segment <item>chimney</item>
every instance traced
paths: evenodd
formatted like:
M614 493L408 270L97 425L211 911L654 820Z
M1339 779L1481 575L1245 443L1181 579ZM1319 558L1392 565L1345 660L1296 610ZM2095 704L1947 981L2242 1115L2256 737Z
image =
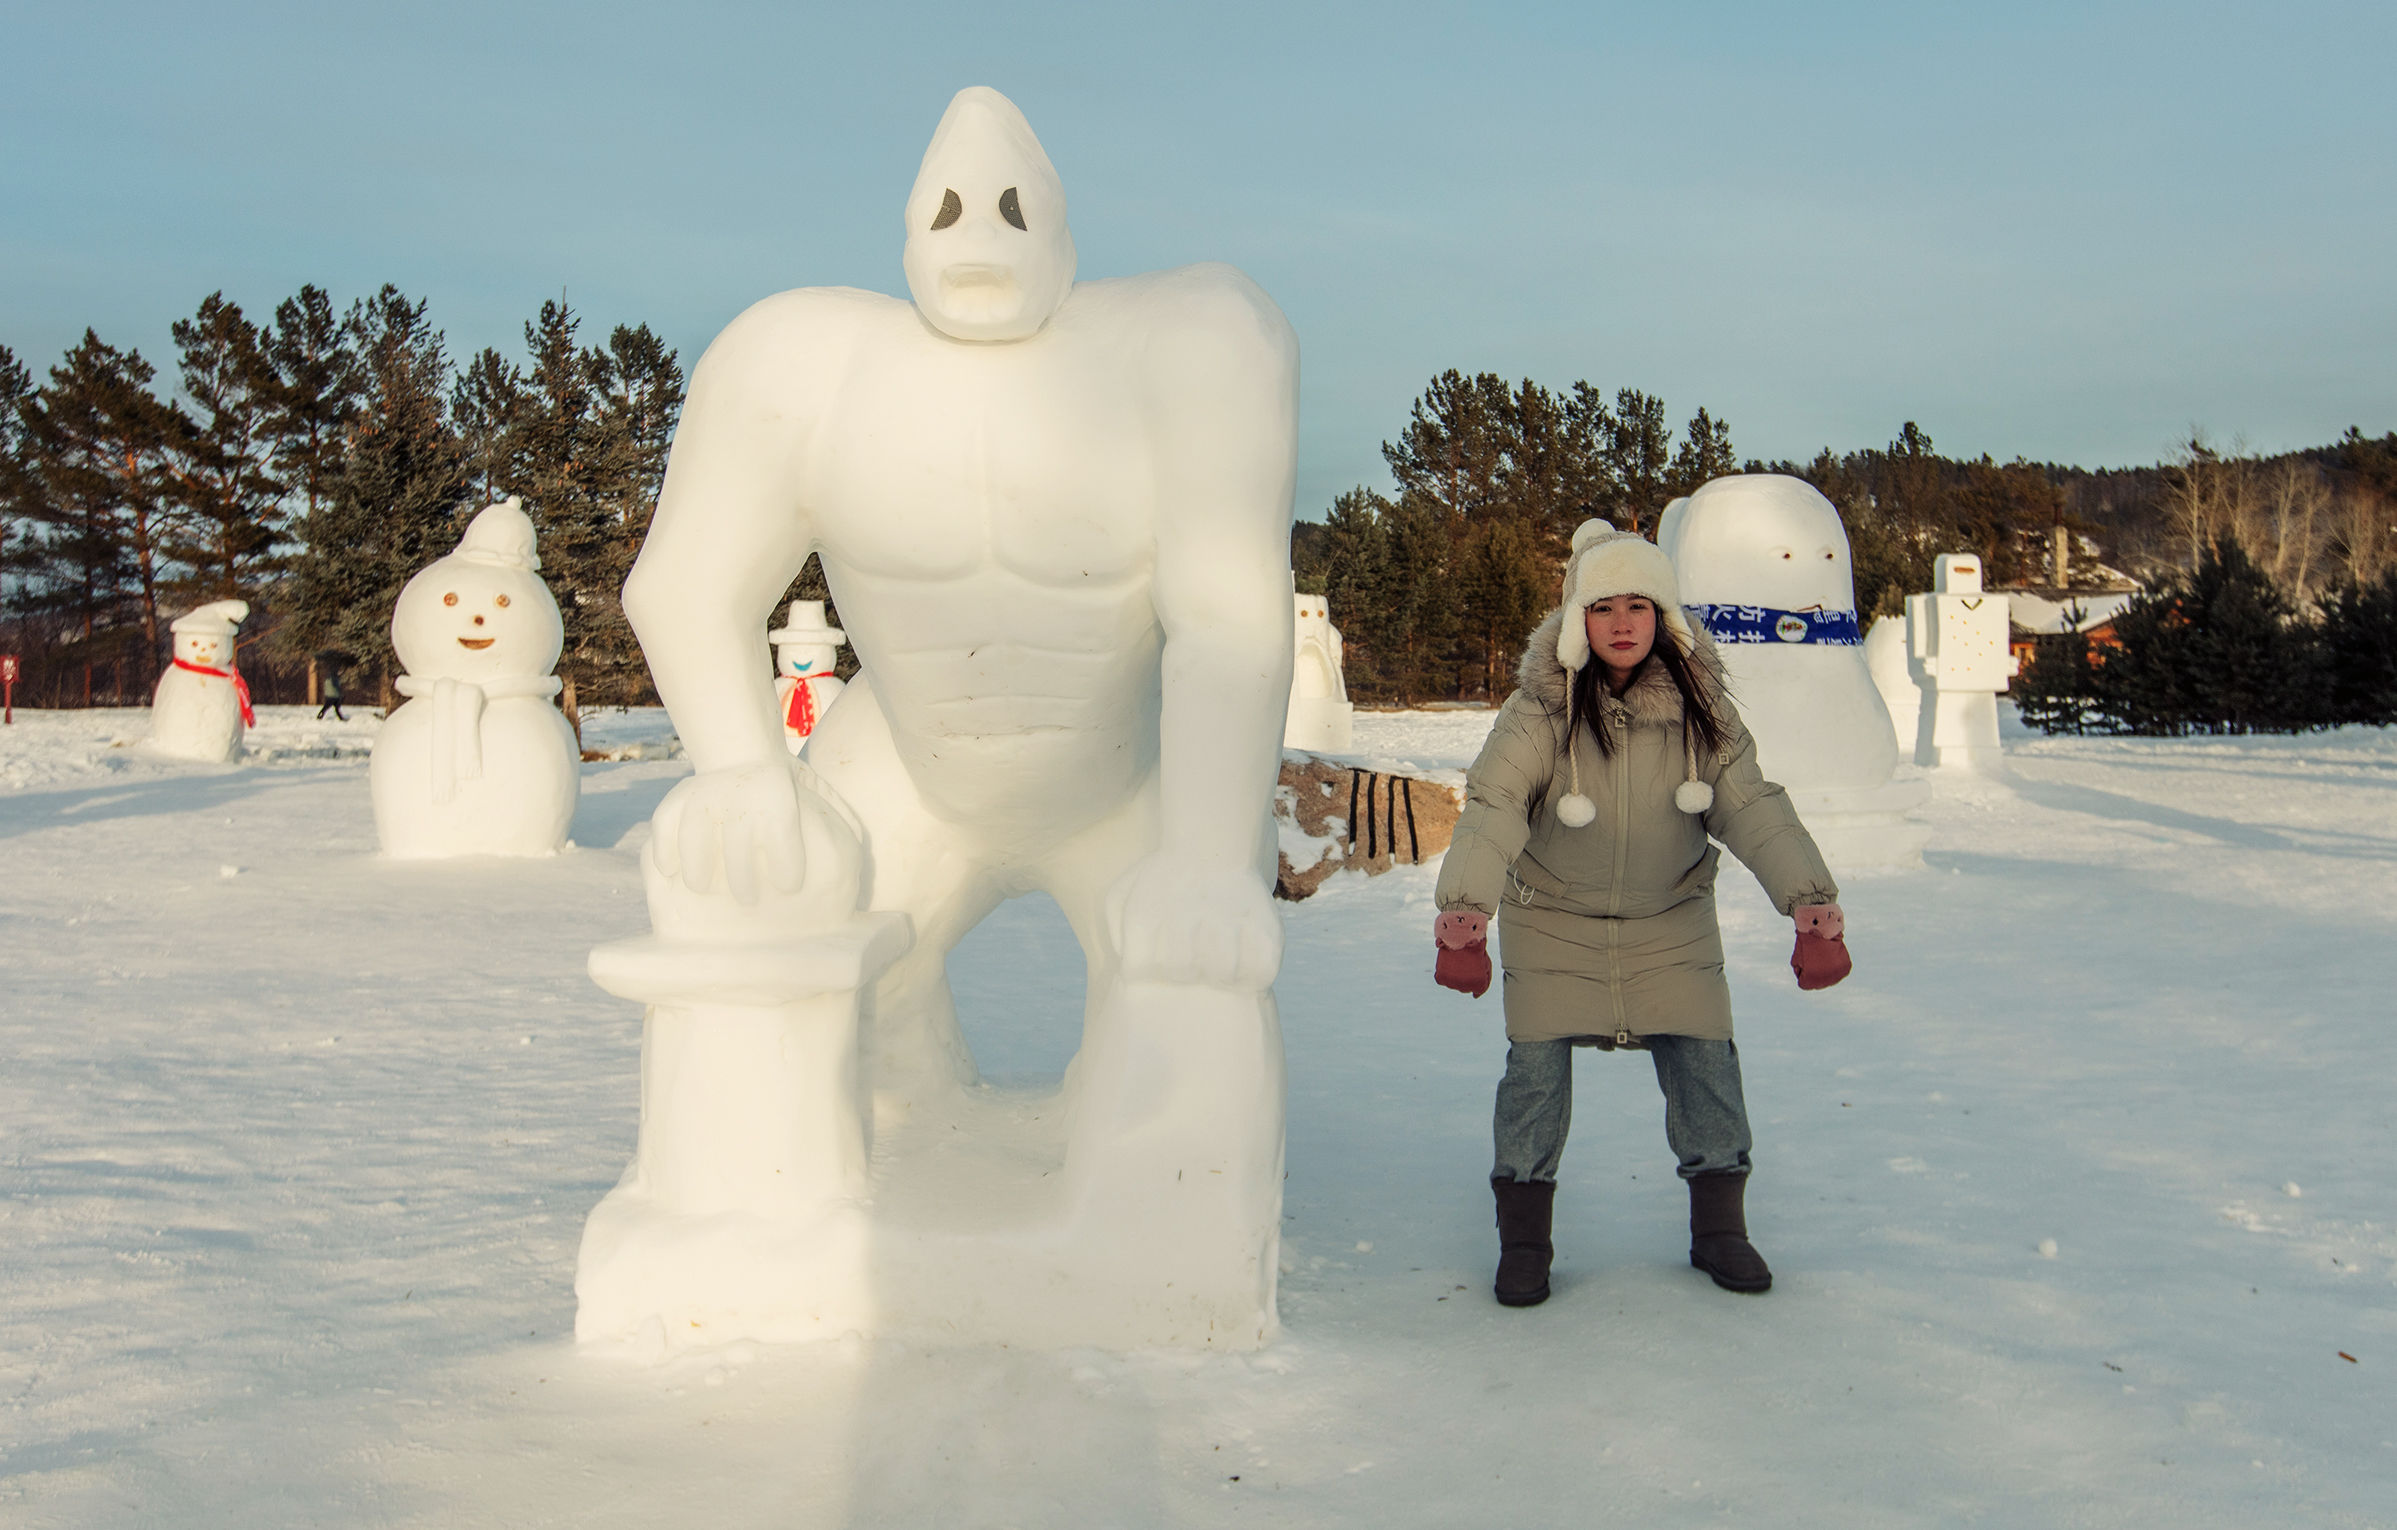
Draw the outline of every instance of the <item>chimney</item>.
M2058 524L2052 530L2051 583L2059 590L2069 588L2069 545L2070 533L2064 525Z

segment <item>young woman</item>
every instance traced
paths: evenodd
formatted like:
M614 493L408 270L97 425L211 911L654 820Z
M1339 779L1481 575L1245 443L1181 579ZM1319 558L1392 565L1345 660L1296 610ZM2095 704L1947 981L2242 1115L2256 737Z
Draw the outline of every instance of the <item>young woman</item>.
M1519 681L1468 776L1467 803L1437 882L1435 940L1451 955L1479 949L1493 913L1500 918L1509 1057L1496 1097L1493 1185L1502 1247L1494 1294L1507 1306L1533 1306L1548 1297L1554 1182L1570 1122L1572 1047L1647 1049L1666 1101L1666 1132L1691 1196L1692 1263L1729 1291L1765 1292L1772 1275L1747 1238L1742 1201L1751 1152L1713 895L1720 841L1746 864L1800 931L1837 939L1842 923L1834 880L1780 787L1763 779L1711 643L1685 620L1670 562L1652 542L1592 520L1575 533L1560 606L1535 633L1519 664Z

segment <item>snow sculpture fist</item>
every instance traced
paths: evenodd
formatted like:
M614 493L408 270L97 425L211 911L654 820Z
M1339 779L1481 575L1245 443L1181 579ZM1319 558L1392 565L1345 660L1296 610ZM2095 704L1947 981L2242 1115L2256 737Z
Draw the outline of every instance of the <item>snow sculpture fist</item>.
M241 752L244 730L256 722L249 691L236 665L236 632L250 610L245 601L227 600L204 604L172 622L174 656L153 697L151 748L158 753L205 762L229 761Z
M483 854L553 854L564 842L579 789L579 753L572 728L549 700L561 689L554 673L563 637L559 608L540 577L533 524L513 497L478 513L454 552L421 570L403 590L394 613L391 639L406 670L395 687L410 701L395 710L376 739L370 771L379 837L385 853L406 859Z
M1282 922L1259 878L1244 867L1207 867L1160 850L1133 867L1109 895L1110 922L1127 978L1172 983L1200 983L1252 993L1269 987L1279 969L1283 944Z
M652 816L652 837L644 855L644 878L654 930L662 937L705 943L777 943L837 927L860 907L864 860L864 831L845 803L803 761L703 773L677 784Z

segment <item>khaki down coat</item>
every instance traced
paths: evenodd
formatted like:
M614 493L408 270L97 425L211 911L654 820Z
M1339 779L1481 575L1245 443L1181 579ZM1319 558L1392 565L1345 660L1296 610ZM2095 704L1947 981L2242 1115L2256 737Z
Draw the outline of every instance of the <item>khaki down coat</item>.
M1468 776L1466 803L1438 879L1436 901L1442 910L1467 908L1497 915L1507 1033L1515 1041L1592 1037L1604 1044L1627 1044L1654 1032L1729 1040L1733 1026L1713 894L1722 843L1753 871L1779 911L1838 899L1836 885L1782 788L1760 776L1753 741L1728 698L1721 661L1703 631L1695 635L1692 669L1732 731L1728 746L1694 761L1714 797L1702 816L1681 811L1673 799L1689 768L1679 692L1661 662L1649 661L1622 696L1605 700L1602 720L1616 744L1603 754L1585 724L1566 737L1569 673L1556 658L1561 611L1536 630L1518 668L1519 689L1507 700ZM1555 805L1573 789L1568 747L1577 753L1580 789L1596 806L1595 820L1577 829L1560 821Z

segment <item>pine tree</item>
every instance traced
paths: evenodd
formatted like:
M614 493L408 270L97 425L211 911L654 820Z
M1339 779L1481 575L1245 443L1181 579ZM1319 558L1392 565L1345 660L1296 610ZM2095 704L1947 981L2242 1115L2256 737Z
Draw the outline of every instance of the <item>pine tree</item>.
M1663 400L1636 390L1622 388L1601 427L1604 433L1603 456L1613 483L1614 501L1610 517L1619 527L1646 535L1652 534L1659 516L1670 498L1671 435L1665 424Z
M194 317L173 325L183 388L196 413L186 418L179 410L171 457L174 502L179 513L170 544L171 553L188 571L177 592L192 600L256 595L280 530L280 503L289 486L274 474L276 381L256 327L220 291L204 299Z
M609 508L599 490L601 357L577 344L580 319L563 300L550 300L524 328L531 364L524 373L521 400L504 434L506 474L511 491L520 495L540 534L544 577L559 601L566 636L560 665L569 716L574 716L581 693L617 670L607 641L622 620L618 603L622 575L615 575Z
M493 348L485 347L463 371L452 389L451 416L465 451L476 498L487 504L501 501L514 492L510 454L513 435L528 401L522 372Z
M25 581L36 568L39 495L31 464L27 429L28 412L34 405L34 386L30 372L8 347L0 344L0 619L21 612Z
M375 297L355 305L345 322L345 338L360 358L361 396L343 457L318 508L301 519L303 551L294 563L287 628L290 651L338 650L379 669L387 686L397 662L389 644L389 621L401 587L424 564L452 549L469 488L463 447L448 422L445 406L450 377L441 334L430 326L425 305L386 285Z
M2068 607L2067 631L2042 635L2035 642L2032 659L2012 685L2011 695L2024 722L2047 733L2082 734L2094 730L2098 684L2090 639L2078 629L2079 611Z
M1737 459L1727 423L1714 419L1702 405L1687 424L1683 441L1674 454L1665 490L1669 497L1688 496L1708 482L1737 472Z
M1497 700L1511 688L1515 661L1524 643L1555 599L1558 576L1553 564L1542 555L1524 521L1498 518L1477 528L1469 541L1460 577L1461 623L1479 657L1478 688L1484 696Z
M660 490L684 394L684 378L676 354L644 324L614 329L606 351L592 356L600 403L595 432L593 491L601 540L593 560L593 583L605 598L594 602L587 642L599 699L629 704L647 694L647 673L639 645L621 608L621 591L646 536ZM790 598L830 598L811 591ZM822 583L819 562L814 581Z
M2196 570L2133 599L2113 620L2119 644L2093 676L2098 711L2119 731L2147 734L2287 732L2315 726L2326 712L2320 652L2311 633L2292 624L2289 601L2231 538L2206 543Z
M2319 647L2324 669L2326 720L2333 723L2388 725L2397 722L2397 569L2366 586L2348 581L2322 599Z
M1389 547L1382 514L1390 502L1361 486L1339 495L1328 513L1319 536L1309 539L1313 559L1293 571L1300 585L1324 594L1333 624L1343 632L1345 679L1353 699L1377 700L1392 692L1386 676L1395 642L1389 587Z
M260 336L264 359L271 373L272 470L296 498L296 519L305 526L327 502L347 449L348 430L361 405L364 380L351 326L334 312L329 295L313 285L304 285L299 294L278 305L271 326Z
M173 414L148 389L156 371L136 351L118 351L89 331L56 367L25 416L27 444L47 532L42 540L51 562L47 604L72 620L82 646L84 702L90 704L98 665L108 662L116 672L119 699L127 694L123 663L134 660L133 682L145 694L160 665L159 591L168 569L164 542L168 509L165 455L174 427ZM137 630L140 639L129 652L122 638Z

